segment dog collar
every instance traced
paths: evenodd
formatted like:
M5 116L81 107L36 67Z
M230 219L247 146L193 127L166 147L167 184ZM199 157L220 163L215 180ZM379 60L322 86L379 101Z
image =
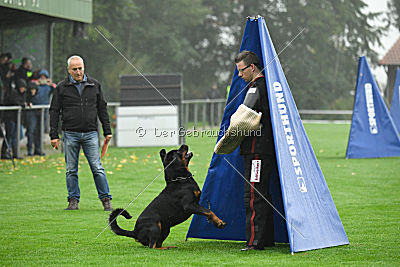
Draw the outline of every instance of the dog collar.
M191 174L190 176L184 177L177 177L166 182L173 182L185 180L190 178L194 178L193 177Z

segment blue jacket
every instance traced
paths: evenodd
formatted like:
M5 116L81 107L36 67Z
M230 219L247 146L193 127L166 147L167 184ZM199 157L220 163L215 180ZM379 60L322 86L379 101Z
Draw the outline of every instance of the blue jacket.
M50 96L51 94L54 90L55 89L46 84L42 84L44 85L38 85L37 93L35 97L32 100L32 104L37 105L46 105L50 103Z

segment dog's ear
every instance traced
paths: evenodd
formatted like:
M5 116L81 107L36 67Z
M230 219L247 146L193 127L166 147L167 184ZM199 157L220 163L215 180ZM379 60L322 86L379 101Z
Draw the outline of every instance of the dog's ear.
M183 153L188 151L189 149L187 145L185 144L181 145L181 147L179 149L180 152Z
M164 149L160 150L160 153L159 151L160 155L162 161L163 163L166 155L166 151L167 150Z

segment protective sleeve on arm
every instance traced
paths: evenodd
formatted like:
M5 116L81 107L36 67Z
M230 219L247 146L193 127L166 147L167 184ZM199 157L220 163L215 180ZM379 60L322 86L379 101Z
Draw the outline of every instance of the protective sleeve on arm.
M259 91L256 87L252 87L250 88L249 88L245 97L245 99L243 103L246 106L252 109L254 109L257 105L259 102L260 95Z

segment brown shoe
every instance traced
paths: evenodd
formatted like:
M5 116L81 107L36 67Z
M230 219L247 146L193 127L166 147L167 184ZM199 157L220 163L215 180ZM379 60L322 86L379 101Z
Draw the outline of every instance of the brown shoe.
M78 200L74 199L75 198L72 198L68 199L69 204L67 208L64 210L78 210L79 208Z
M104 197L106 198L101 199L104 209L104 211L113 211L113 209L111 203L111 199L107 197Z

